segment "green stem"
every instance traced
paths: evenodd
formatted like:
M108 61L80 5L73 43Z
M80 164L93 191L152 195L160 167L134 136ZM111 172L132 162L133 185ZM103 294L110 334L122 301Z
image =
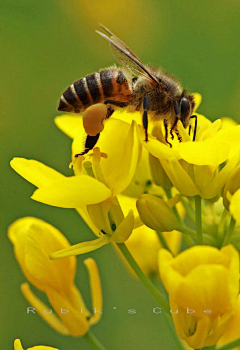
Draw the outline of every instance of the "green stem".
M142 282L149 292L155 299L165 312L169 315L170 315L170 308L168 303L165 299L165 298L149 279L146 276L140 268L132 256L128 249L124 243L116 243L118 247L124 256L127 261L134 271L140 280Z
M202 230L202 226L201 209L201 197L197 195L195 197L195 221L197 236L197 241L199 245L203 244Z
M230 350L238 346L240 346L240 338L236 340L223 346L220 348L217 349L219 350Z
M177 349L180 350L184 350L185 348L182 343L177 334L176 333L174 325L171 319L165 314L163 314L166 322L175 340L177 345L178 345Z
M183 223L183 225L176 228L176 230L177 230L181 232L194 238L195 240L198 237L196 231L195 231L191 229L185 225ZM204 242L207 244L214 245L215 247L216 243L215 239L211 236L205 233L203 233ZM195 245L196 245L194 241L193 243Z
M162 233L157 231L156 232L157 234L160 242L163 248L167 250L171 253L171 251L167 244L165 239Z
M240 242L240 234L234 234L236 235L232 236L231 242L235 243Z
M216 345L212 345L214 346L205 347L200 349L201 350L215 350L216 349Z
M84 335L84 338L94 350L106 350L106 349L94 335L90 330Z
M192 237L187 234L184 234L182 231L183 235L183 238L188 247L192 247L196 245L196 244L193 239Z
M185 209L187 214L189 217L193 222L195 221L195 217L194 212L192 208L185 200L182 196L183 195L178 196L180 197L181 202L183 205Z
M176 208L176 206L174 206L173 205L172 210L178 221L180 224L182 221L182 220ZM171 189L165 189L165 192L168 199L171 199L172 198Z
M233 218L232 216L231 219L229 227L227 233L224 238L222 245L223 246L224 246L230 243L231 239L235 226L236 222Z

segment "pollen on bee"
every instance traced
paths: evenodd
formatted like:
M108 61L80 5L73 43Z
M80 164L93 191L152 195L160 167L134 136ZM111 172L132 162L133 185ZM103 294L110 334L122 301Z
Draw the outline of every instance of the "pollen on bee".
M87 108L83 115L83 125L86 132L89 136L95 136L102 131L104 127L103 122L107 114L107 106L108 105L99 103L91 106Z

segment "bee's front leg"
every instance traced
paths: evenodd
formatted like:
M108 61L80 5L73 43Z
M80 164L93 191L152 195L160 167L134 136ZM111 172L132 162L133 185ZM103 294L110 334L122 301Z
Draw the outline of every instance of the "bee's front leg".
M180 113L179 106L177 102L178 101L174 101L174 106L175 116L176 114L175 120L171 127L170 132L172 140L174 139L174 137L173 132L176 127L177 123L180 118Z
M190 119L195 118L194 132L193 137L193 141L195 141L197 128L197 115L192 115L190 118Z
M142 121L145 132L145 142L148 142L148 130L147 132L148 126L148 120L147 111L148 113L150 103L149 102L149 98L147 94L144 97L143 105L144 113L143 111Z

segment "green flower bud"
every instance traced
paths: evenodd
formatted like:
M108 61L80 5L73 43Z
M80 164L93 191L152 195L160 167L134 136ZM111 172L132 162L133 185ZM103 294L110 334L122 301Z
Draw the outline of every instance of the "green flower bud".
M235 169L235 170L226 182L223 193L223 203L226 209L229 210L229 201L227 197L227 194L229 191L232 196L240 187L240 166Z
M137 201L137 207L140 217L140 218L145 225L157 231L163 232L167 231L171 231L177 228L177 220L170 207L161 199L151 195L147 194L143 194Z

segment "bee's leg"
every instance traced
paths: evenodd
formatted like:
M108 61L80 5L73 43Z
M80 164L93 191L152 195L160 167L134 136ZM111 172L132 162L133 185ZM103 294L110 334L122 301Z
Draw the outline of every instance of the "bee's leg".
M127 106L129 104L125 102L121 102L110 100L106 100L102 103L107 104L109 104L114 105L118 107L123 108Z
M191 125L189 125L189 130L188 133L190 137L191 129Z
M110 118L114 111L114 110L110 105L107 110L107 113L105 119L106 119Z
M144 110L142 118L142 122L145 132L145 142L148 142L148 131L147 133L148 125L148 118L147 113L149 109L149 98L147 94L144 96L143 107Z
M190 117L190 119L195 118L194 132L193 137L193 141L195 141L197 128L197 115L194 115Z
M178 121L180 118L179 114L180 114L178 102L177 104L177 101L174 101L174 109L176 116L174 123L172 125L170 132L172 140L174 139L174 137L173 132L176 126Z
M79 156L81 156L88 153L91 149L93 149L97 142L99 138L100 134L99 132L97 135L93 136L87 135L87 137L85 143L85 147L84 151L80 153L75 155L76 159Z
M164 123L165 133L165 141L170 147L171 148L172 148L172 144L170 142L169 144L168 137L168 126L167 119L164 119Z
M181 142L182 142L182 137L181 137L179 132L178 129L175 129L175 132L178 138L178 141Z

